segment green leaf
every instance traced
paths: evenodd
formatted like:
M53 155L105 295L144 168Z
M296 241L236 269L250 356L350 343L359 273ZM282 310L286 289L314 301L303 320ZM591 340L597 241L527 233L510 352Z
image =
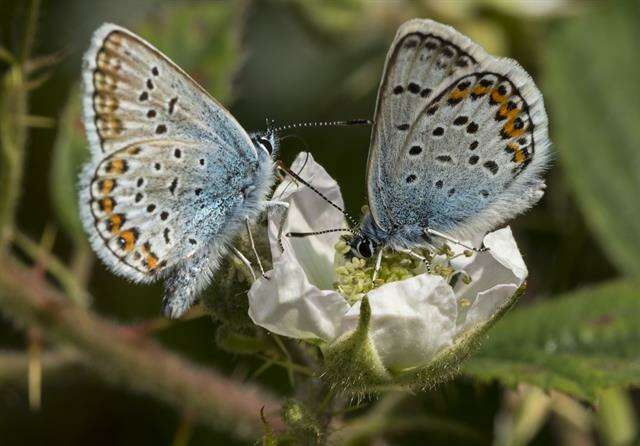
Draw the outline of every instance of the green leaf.
M632 55L637 53L637 43L640 39L640 11L635 2L611 2L587 15L565 22L554 31L544 45L547 49L544 64L544 86L545 100L550 109L550 122L555 148L582 211L611 261L623 272L630 275L640 274L640 202L637 195L640 190L640 111L636 101L640 96L640 63Z
M621 386L638 386L640 382L640 281L619 281L587 289L524 309L514 311L497 324L489 333L489 338L478 352L464 365L464 373L482 380L498 380L507 385L514 386L521 382L531 383L545 389L555 389L592 402L596 401L598 393L605 388Z
M168 56L222 103L227 103L231 100L232 80L238 66L242 59L242 53L240 47L240 39L245 11L245 2L199 2L182 5L170 4L160 9L159 13L135 28L137 32Z
M61 227L73 240L84 240L84 234L79 216L78 205L78 196L76 190L78 174L82 164L88 157L87 144L81 119L79 87L72 89L59 121L58 131L54 145L50 179L51 185L50 193L53 207Z

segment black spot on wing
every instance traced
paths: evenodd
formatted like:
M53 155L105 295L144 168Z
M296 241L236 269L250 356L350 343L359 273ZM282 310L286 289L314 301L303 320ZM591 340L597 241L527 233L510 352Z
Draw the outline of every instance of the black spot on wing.
M489 160L484 163L483 166L493 174L496 175L499 169L497 164L495 161Z

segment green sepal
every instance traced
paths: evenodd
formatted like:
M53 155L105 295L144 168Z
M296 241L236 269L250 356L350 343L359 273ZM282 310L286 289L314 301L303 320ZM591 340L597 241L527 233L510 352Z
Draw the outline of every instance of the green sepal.
M479 346L489 329L513 307L525 291L526 284L523 284L488 320L467 331L459 336L451 347L445 349L436 355L429 363L422 366L400 370L388 370L382 363L368 334L371 315L371 309L366 296L362 301L358 327L354 331L343 336L324 349L326 369L322 377L337 391L360 398L391 389L421 390L430 389L457 376L460 372L462 364Z
M378 388L392 384L392 376L383 364L372 341L369 336L369 330L371 318L371 308L366 295L361 302L359 319L357 328L353 331L342 336L324 349L325 369L323 376L332 388L343 393L363 396L372 393Z

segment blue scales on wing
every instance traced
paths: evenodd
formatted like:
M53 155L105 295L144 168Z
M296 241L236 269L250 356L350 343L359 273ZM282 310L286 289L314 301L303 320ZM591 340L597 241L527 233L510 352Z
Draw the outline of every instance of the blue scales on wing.
M369 159L368 194L372 215L378 226L388 231L409 225L433 229L452 235L467 236L488 230L534 204L542 194L543 182L539 177L548 157L547 119L540 93L527 73L513 60L492 58L477 45L451 28L426 20L409 21L401 27L389 53L380 89Z
M107 23L96 31L84 59L84 120L92 155L81 176L80 198L83 221L97 255L115 272L133 281L150 282L166 276L165 313L176 318L189 307L201 289L208 284L228 243L237 234L245 220L258 214L273 181L271 157L257 152L249 136L230 113L183 71L150 44L129 31Z

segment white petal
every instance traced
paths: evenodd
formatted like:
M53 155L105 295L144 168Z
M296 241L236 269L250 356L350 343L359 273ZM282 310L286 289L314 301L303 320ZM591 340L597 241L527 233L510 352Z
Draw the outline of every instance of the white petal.
M497 310L522 284L528 273L509 226L485 235L484 244L490 251L477 254L465 270L471 277L472 281L470 285L459 283L455 286L457 296L466 298L472 305L460 309L458 317L458 332L464 331L483 321L489 319Z
M488 234L484 237L484 245L488 248L491 255L506 268L510 270L515 276L522 281L527 277L528 271L519 251L510 227L506 227Z
M426 363L442 348L451 345L454 334L457 311L456 300L451 288L440 276L422 274L405 280L386 284L368 293L372 313L371 324L369 333L379 355L385 365L392 370L418 366ZM357 325L360 309L360 303L356 303L348 312L341 328L341 334L353 330Z
M457 334L460 334L478 325L488 321L496 312L518 289L517 285L509 284L502 284L493 287L486 291L480 292L474 302L466 311L464 315L464 322L457 327Z
M292 238L284 236L289 232L308 232L347 227L343 214L333 207L308 187L287 178L276 189L272 199L289 203L289 210L285 212L278 208L271 208L269 215L269 236L273 259L278 258L281 252L280 240L285 249L291 250L296 260L307 274L309 281L321 289L331 289L335 280L334 263L335 246L341 234L337 232L300 238ZM301 152L290 168L331 201L342 208L345 206L337 183L308 153Z
M341 319L349 309L349 305L340 294L331 290L321 290L309 283L304 270L289 252L285 252L274 263L269 279L262 278L254 282L248 294L249 298L249 315L255 323L275 333L294 338L309 339L317 338L329 341L337 336Z

